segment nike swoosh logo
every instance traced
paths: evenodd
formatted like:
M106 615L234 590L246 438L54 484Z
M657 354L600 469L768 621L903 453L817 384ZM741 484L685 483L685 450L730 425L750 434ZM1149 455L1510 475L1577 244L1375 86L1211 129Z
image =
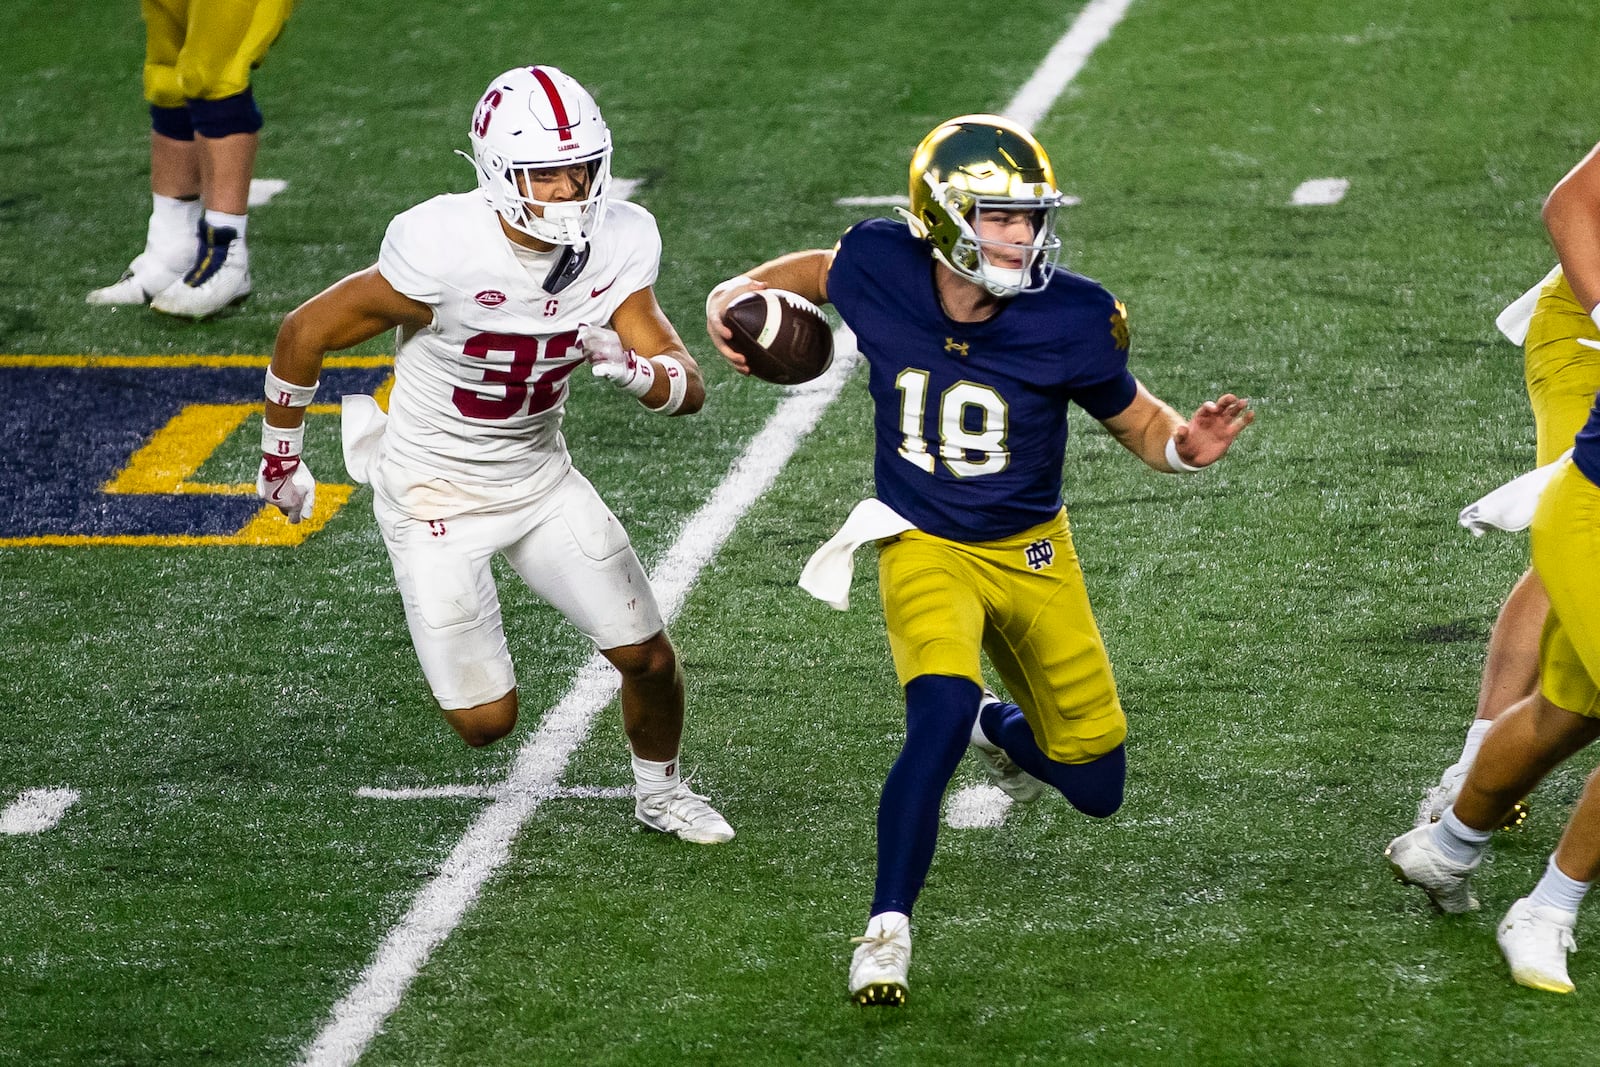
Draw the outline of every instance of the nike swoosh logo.
M592 289L591 294L591 298L597 298L611 288L615 283L617 279L613 278L608 284L602 287Z

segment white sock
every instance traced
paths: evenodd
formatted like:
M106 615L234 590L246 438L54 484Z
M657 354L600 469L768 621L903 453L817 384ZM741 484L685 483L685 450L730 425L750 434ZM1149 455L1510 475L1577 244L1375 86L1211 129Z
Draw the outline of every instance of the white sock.
M1456 815L1452 806L1434 826L1434 839L1441 852L1453 862L1470 865L1477 863L1493 834L1493 830L1478 830L1467 826Z
M870 937L877 936L887 931L896 931L909 928L909 915L896 911L884 911L871 916L866 931L866 936Z
M630 757L636 784L636 792L640 797L674 790L680 782L679 761L676 757L664 762L649 761L634 754Z
M1461 755L1457 762L1458 766L1470 766L1474 761L1485 736L1493 724L1493 720L1481 719L1475 719L1467 733Z
M146 250L176 268L186 268L195 257L197 228L204 208L199 200L182 200L152 193L152 211L148 222Z
M1531 904L1556 908L1575 915L1591 883L1578 881L1564 874L1558 867L1553 854L1549 859L1544 875L1528 898Z
M248 216L243 214L237 215L225 213L210 209L204 211L205 221L214 228L230 228L236 231L238 240L242 242L246 236Z

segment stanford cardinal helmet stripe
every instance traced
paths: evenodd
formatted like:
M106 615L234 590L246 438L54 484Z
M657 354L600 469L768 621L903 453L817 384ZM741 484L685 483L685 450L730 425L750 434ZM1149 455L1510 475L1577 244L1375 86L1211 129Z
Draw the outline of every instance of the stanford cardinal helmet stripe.
M531 67L531 72L544 90L551 105L562 142L572 141L572 129L574 124L568 115L565 105L557 88L546 72L538 67Z

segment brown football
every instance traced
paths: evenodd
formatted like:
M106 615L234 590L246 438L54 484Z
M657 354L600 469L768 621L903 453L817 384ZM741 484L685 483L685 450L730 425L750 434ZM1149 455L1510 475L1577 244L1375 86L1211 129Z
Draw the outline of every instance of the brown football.
M754 376L775 384L790 385L811 381L828 369L833 357L833 334L829 323L817 306L797 294L783 289L769 288L743 294L730 303L724 312L723 320L732 332L731 347L743 355Z

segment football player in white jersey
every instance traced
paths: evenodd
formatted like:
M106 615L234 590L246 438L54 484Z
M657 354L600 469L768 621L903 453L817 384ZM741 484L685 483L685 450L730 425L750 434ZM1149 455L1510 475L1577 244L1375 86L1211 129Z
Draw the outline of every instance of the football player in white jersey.
M394 218L375 265L345 278L288 314L281 327L268 373L258 493L296 522L312 511L315 483L301 454L304 407L311 403L325 354L397 329L395 377L386 418L368 401L369 430L353 433L353 404L346 398L346 453L353 478L368 481L421 666L445 719L470 746L488 745L511 732L518 717L518 694L490 560L500 553L534 592L560 610L620 670L623 725L633 754L637 818L647 826L701 844L731 840L729 823L680 778L678 757L684 706L683 677L651 588L623 527L572 463L560 430L570 375L583 364L662 416L695 413L706 397L699 369L653 294L661 247L654 217L635 204L608 201L612 139L594 101L578 82L552 66L510 69L492 81L476 107L470 133L479 191L438 196Z

